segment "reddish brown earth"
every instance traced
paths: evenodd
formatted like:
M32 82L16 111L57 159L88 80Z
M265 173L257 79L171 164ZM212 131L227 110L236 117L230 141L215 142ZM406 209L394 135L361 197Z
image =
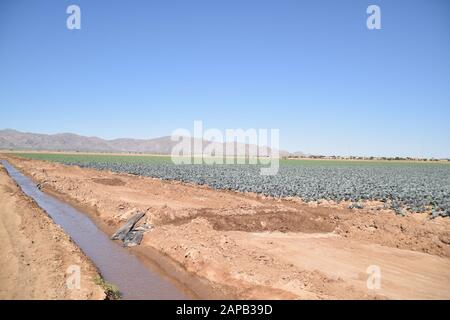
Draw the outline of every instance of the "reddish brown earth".
M146 212L146 220L156 227L145 235L142 245L131 250L144 259L155 260L155 252L162 254L175 266L193 275L203 286L194 283L191 279L185 283L201 297L300 299L450 299L450 219L438 218L431 220L425 214L412 214L402 217L388 210L352 210L330 204L308 205L294 199L278 200L255 195L213 190L207 187L69 166L41 161L8 157L11 164L33 179L43 190L54 194L87 212L104 231L111 234L136 211ZM378 266L381 272L381 289L372 290L367 288L368 270L369 266ZM183 282L184 277L174 272L174 277ZM207 295L203 290L205 285L210 288Z
M24 195L18 187L7 174L5 170L0 165L0 287L0 299L105 299L104 290L93 281L99 275L95 267L90 261L61 229L34 202ZM74 269L68 269L70 266L78 266L80 271L80 287L74 286L70 280Z

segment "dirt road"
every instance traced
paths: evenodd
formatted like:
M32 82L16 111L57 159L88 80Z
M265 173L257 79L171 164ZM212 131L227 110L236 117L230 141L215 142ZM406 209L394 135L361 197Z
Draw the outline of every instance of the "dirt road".
M99 275L92 264L69 238L35 203L25 196L7 174L5 170L0 165L0 295L0 299L105 299L104 290L93 282L94 277ZM77 288L77 278L75 272L79 266L81 284Z
M10 162L40 185L43 190L53 193L87 212L106 233L112 234L116 228L136 211L147 212L147 221L156 227L144 236L142 246L131 249L144 259L155 260L155 252L162 253L174 265L173 269L181 268L196 276L198 282L182 279L202 297L250 298L329 299L450 299L450 219L438 218L431 220L425 215L417 214L400 217L390 211L360 210L356 211L327 205L311 206L298 201L269 199L255 195L213 190L206 187L68 166L40 161L9 158ZM380 289L368 288L367 281L373 274L368 272L374 268L380 272ZM207 294L202 290L206 287L213 288Z

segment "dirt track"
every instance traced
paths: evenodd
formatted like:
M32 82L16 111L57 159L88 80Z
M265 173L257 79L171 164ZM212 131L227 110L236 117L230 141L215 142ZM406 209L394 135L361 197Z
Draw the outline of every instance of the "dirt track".
M424 215L417 214L400 217L389 211L352 210L322 205L314 207L296 201L267 199L255 195L213 190L209 188L128 175L92 170L33 160L9 159L12 164L39 183L44 190L54 193L75 205L82 207L109 235L135 211L144 211L155 228L145 235L142 245L134 250L145 257L152 259L155 250L169 257L177 265L194 274L213 289L215 297L239 298L336 299L358 298L393 299L439 298L450 299L450 221L442 218L430 220ZM365 270L372 265L380 266L381 275L381 290L369 290L366 285L368 275Z
M104 290L92 281L98 274L94 266L62 230L31 200L25 196L7 174L5 170L0 166L0 283L0 299L105 299ZM80 288L69 289L66 282L71 273L66 273L67 268L72 265L80 266Z

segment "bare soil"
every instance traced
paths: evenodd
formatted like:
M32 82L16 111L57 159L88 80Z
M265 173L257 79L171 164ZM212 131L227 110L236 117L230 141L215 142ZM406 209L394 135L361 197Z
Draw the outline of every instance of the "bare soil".
M105 299L104 289L94 283L94 278L99 276L95 267L91 262L59 227L32 200L25 196L7 174L4 168L0 166L0 299ZM68 269L69 266L75 266L80 268L80 284L79 288L71 281L74 269Z
M396 215L390 210L375 210L369 205L367 209L353 210L325 203L313 205L304 204L298 199L273 199L252 194L213 190L207 187L136 176L82 168L47 162L9 157L10 163L34 180L44 191L48 191L81 208L109 235L136 211L146 212L147 221L156 227L144 235L142 245L134 249L143 258L153 259L155 252L161 253L177 266L207 283L216 297L256 299L450 299L450 219L441 218L431 219L425 214L409 214L404 217ZM368 270L372 266L380 267L381 274L381 287L375 290L367 288ZM204 298L212 297L198 290L197 294ZM195 291L195 284L187 283Z

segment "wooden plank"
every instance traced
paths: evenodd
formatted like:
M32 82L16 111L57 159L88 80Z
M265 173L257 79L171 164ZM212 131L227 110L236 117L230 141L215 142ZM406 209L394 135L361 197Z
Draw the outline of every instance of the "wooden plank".
M114 240L119 240L123 241L126 237L128 233L132 230L135 225L145 214L146 213L138 213L134 215L127 221L127 222L112 235L111 239Z

